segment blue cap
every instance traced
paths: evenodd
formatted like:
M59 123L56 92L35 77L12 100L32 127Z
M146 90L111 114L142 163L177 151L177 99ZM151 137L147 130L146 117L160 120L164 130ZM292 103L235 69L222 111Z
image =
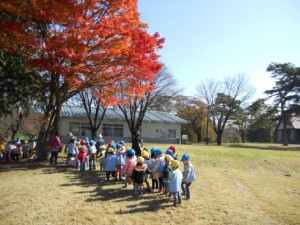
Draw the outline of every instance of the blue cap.
M165 154L169 155L173 155L174 153L171 149L167 149L165 153Z
M161 155L163 153L162 149L156 149L155 154L157 155Z
M117 144L116 147L118 150L122 145L121 144Z
M153 147L151 149L151 153L154 154L156 153L157 148Z
M93 145L94 144L94 140L90 140L89 143L91 145Z
M120 141L119 144L121 145L125 145L125 142L124 141Z
M134 156L135 154L135 150L131 149L130 148L127 152L128 155L130 156Z
M190 159L190 155L188 154L184 154L181 159L181 161L185 161Z

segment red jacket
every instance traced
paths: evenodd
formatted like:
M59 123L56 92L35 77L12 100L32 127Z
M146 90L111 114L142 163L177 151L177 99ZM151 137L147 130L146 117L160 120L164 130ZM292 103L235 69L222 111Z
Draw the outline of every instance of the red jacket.
M85 146L81 146L79 149L79 153L77 157L81 162L85 162L86 161L87 153L87 148Z

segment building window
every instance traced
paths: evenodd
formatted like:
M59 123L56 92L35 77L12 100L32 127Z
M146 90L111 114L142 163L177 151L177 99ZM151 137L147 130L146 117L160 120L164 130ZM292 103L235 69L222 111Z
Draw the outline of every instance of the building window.
M91 135L91 131L89 123L82 123L74 122L70 122L69 124L69 128L70 132L72 132L74 136L89 136Z
M102 127L102 134L103 136L118 137L123 137L123 125L121 124L103 124Z
M167 130L163 130L162 133L162 138L176 138L176 129L171 129Z

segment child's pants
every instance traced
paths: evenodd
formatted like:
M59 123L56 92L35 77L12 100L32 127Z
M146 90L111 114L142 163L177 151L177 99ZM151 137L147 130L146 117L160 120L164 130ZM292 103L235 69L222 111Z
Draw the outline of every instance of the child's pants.
M143 183L139 184L141 183L135 183L134 186L134 196L137 196L135 197L143 195Z
M177 192L172 192L173 196L173 206L178 207L178 204L181 204L182 200L182 198L180 192L179 191Z
M190 199L190 189L191 181L190 183L182 182L181 187L183 191L183 193L185 193L187 197L187 199Z
M90 158L89 161L89 170L95 170L96 168L96 166L95 159Z
M51 151L50 164L51 166L53 163L53 158L54 160L54 165L57 165L58 151Z
M85 162L80 161L80 171L84 172L85 170Z

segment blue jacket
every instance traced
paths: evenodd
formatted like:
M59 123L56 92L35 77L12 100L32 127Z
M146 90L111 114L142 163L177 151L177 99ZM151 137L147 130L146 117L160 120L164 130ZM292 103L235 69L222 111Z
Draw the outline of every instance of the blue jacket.
M107 154L105 162L105 171L107 172L111 172L116 171L116 155L112 154Z
M169 184L169 191L172 192L179 192L181 188L182 179L182 175L181 171L177 168L178 169L173 170L171 176L170 176L171 178Z

